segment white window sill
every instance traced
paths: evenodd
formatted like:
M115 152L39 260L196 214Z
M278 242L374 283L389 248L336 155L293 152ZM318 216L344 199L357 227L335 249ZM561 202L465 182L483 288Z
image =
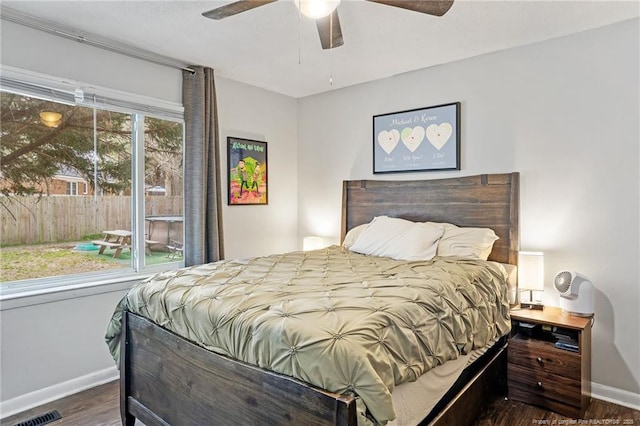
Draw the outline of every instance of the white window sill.
M76 298L85 297L105 293L118 292L126 290L134 283L145 279L159 272L184 266L183 262L177 263L165 264L147 268L143 272L137 273L130 269L100 273L91 273L71 275L59 277L51 277L5 283L0 283L0 311Z

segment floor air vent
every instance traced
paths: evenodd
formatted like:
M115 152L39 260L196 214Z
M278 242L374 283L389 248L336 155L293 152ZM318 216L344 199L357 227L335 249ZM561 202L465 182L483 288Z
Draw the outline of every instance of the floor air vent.
M13 426L39 426L48 424L58 420L62 418L61 414L56 410L40 415L19 423L14 424Z

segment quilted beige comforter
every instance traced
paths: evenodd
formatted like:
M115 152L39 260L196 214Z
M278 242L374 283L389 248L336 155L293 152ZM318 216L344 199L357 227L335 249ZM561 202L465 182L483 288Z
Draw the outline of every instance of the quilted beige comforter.
M224 261L162 273L134 286L125 297L117 309L107 331L107 341L114 357L118 359L121 308L136 313L208 349L276 372L295 377L331 392L356 394L361 398L376 421L383 424L395 417L391 394L396 384L414 380L429 369L476 348L484 347L490 340L508 333L510 326L507 297L506 275L501 265L491 262L450 258L436 258L431 261L398 261L386 258L361 255L336 246L309 252L294 252L250 259L245 261Z

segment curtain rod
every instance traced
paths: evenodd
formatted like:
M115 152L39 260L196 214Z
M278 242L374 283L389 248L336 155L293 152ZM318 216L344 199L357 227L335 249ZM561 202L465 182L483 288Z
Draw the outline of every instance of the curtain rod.
M81 43L131 57L160 65L195 73L194 69L169 58L164 58L137 48L130 48L92 39L73 33L73 30L69 29L56 28L52 25L30 16L18 12L9 8L1 7L0 14L1 19L5 20L34 29L45 32Z

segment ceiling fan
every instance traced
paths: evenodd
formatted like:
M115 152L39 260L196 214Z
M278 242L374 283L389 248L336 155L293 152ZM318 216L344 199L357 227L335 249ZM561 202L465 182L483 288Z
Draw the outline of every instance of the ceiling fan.
M329 49L342 46L344 42L337 10L340 0L294 0L302 14L316 20L320 40L323 49ZM451 7L455 0L365 0L372 2L401 8L421 13L437 16L443 16ZM239 0L202 13L204 17L216 20L220 20L258 7L277 1L278 0ZM314 15L313 10L315 6L324 7L324 12Z

